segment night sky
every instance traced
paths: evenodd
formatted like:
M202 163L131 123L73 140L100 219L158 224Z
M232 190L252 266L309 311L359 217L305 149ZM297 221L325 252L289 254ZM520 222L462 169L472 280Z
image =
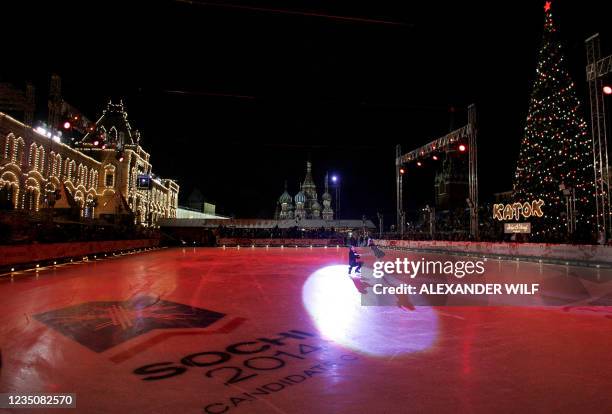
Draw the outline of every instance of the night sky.
M400 143L406 152L465 123L467 104L476 103L480 120L479 157L481 203L491 199L493 192L510 190L525 119L544 17L542 1L469 2L329 1L233 0L229 2L138 2L138 7L116 2L49 2L45 5L21 2L21 9L3 13L3 47L0 79L22 87L27 78L37 86L38 119L46 119L46 97L51 72L62 76L64 99L95 121L110 98L125 102L133 127L140 130L157 175L178 179L184 201L195 186L223 213L244 217L271 217L286 180L293 196L299 189L308 156L313 162L315 182L321 190L326 170L341 176L343 218L373 217L382 210L390 223L395 207L394 146ZM552 9L581 102L586 102L584 39L600 31L604 56L612 52L612 34L603 1L555 0ZM408 168L406 197L410 207L425 201L433 194L433 173L411 180ZM354 17L370 20L349 20L319 15ZM452 118L449 107L457 108Z

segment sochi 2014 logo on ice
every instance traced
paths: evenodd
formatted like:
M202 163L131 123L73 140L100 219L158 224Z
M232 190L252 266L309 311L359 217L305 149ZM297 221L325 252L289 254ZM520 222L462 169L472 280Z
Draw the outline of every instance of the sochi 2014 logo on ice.
M95 352L103 352L120 344L156 329L205 328L225 317L223 313L150 297L143 297L132 300L124 301L110 301L88 302L35 315L34 318Z

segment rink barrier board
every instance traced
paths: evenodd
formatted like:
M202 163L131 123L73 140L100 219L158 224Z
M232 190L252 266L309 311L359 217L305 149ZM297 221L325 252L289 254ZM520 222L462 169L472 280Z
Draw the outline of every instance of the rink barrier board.
M252 246L263 247L267 246L272 247L278 247L282 246L289 247L294 246L307 247L311 246L316 247L326 246L335 247L343 243L339 244L337 240L325 239L295 239L291 238L279 239L257 238L220 238L217 242L217 246L224 246L231 247L239 245L242 246Z
M0 267L29 263L43 262L50 260L72 257L79 257L102 253L107 253L126 250L157 247L159 244L159 239L138 239L136 240L100 241L38 244L32 244L0 246Z
M508 243L474 242L428 241L388 240L376 240L376 246L383 248L394 248L426 252L463 254L510 258L521 258L535 260L542 259L551 262L568 262L602 264L612 266L612 246L590 245L576 245L533 243Z

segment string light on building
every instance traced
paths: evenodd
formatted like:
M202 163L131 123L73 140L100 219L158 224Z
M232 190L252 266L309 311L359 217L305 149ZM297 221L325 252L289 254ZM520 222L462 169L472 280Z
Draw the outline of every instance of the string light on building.
M62 133L44 124L31 129L32 133L23 133L24 124L7 115L0 117L3 131L8 131L4 137L5 151L0 152L0 187L4 189L2 201L16 209L38 211L42 208L64 209L67 215L76 210L81 218L98 218L104 215L132 215L137 224L156 225L158 219L177 217L179 186L175 181L156 177L152 178L150 187L142 188L137 185L137 178L142 175L153 176L150 157L140 145L140 133L132 130L122 103L117 104L109 103L94 127L80 128L88 132L82 137L71 136L69 140L71 146L61 142ZM55 121L57 127L67 126L72 130L77 127L74 122L85 122L85 118L79 115L70 115L63 124Z

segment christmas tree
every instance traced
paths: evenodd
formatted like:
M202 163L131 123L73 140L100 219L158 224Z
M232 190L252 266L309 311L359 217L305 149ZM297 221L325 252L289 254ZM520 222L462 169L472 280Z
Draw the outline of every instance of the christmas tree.
M565 239L568 233L568 225L574 227L573 238L582 238L593 233L593 203L594 181L593 158L591 147L591 139L587 131L587 124L579 113L580 105L576 95L575 86L568 73L557 31L553 23L551 3L547 1L545 7L545 18L543 40L539 53L536 74L530 101L524 136L521 145L514 183L514 202L529 202L540 199L544 201L544 217L532 219L532 241L557 241ZM575 227L571 220L571 207L568 214L568 206L574 207Z

